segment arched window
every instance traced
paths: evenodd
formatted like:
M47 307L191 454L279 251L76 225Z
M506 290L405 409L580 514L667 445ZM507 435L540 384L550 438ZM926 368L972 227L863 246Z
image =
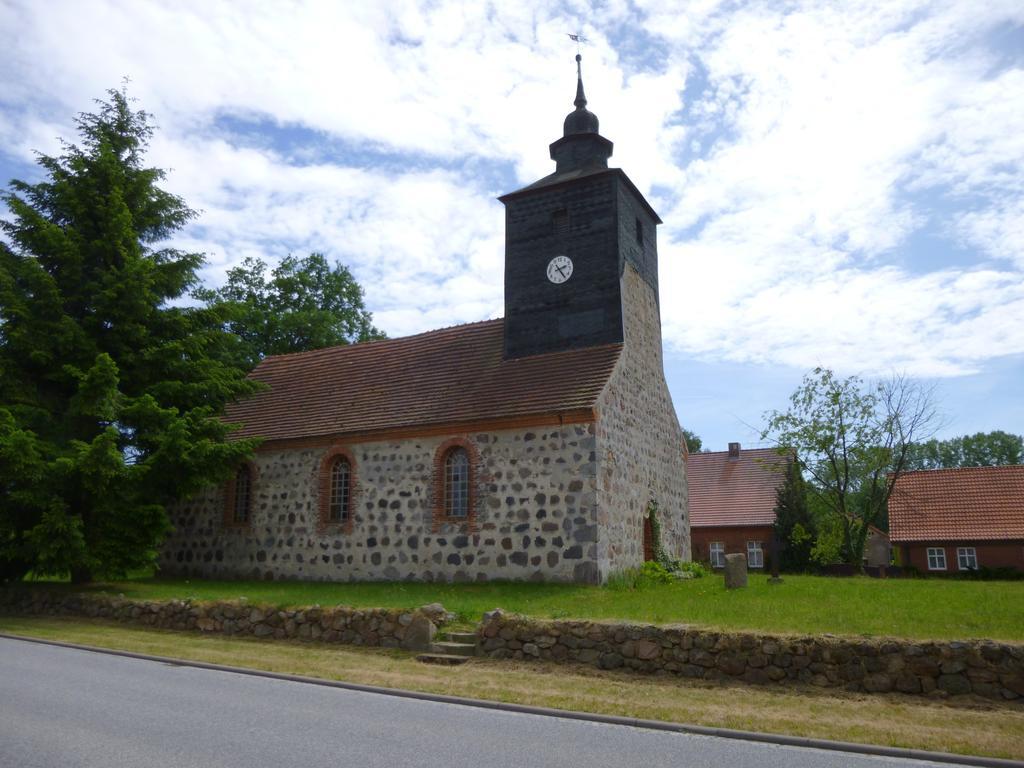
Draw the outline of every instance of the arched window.
M355 455L344 445L336 445L327 449L320 462L318 477L318 524L321 530L329 529L334 533L351 533L354 525L357 496L357 467Z
M249 525L251 521L251 515L254 479L254 470L250 464L243 464L236 472L233 481L229 484L226 502L225 516L227 524L238 527L244 527Z
M467 518L469 514L470 462L467 451L462 447L454 447L447 452L444 462L444 511L446 516L452 518Z
M338 456L333 461L330 467L330 484L327 516L327 523L343 523L348 521L350 514L351 488L351 479L352 475L350 461L344 456Z
M473 442L464 436L457 436L444 441L434 450L434 480L431 493L433 510L433 531L438 532L446 526L455 525L461 533L475 532L477 528L477 514L479 487L482 479L477 474L480 464L480 455Z

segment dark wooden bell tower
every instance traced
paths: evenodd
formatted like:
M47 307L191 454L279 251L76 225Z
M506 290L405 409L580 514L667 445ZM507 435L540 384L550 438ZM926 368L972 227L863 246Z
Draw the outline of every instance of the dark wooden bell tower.
M632 263L657 296L657 264L656 227L662 221L621 169L607 167L613 144L598 133L598 118L587 109L577 54L578 81L575 108L565 119L562 137L550 145L551 158L556 162L556 172L522 189L500 197L506 208L505 291L505 358L513 358L624 341L621 279L626 262Z

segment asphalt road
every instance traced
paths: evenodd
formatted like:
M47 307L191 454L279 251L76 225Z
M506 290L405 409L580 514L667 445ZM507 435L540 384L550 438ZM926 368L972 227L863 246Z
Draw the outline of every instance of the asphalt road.
M717 768L903 768L938 764L749 742L491 710L200 669L0 638L0 768L98 767L107 768L266 766L321 766L475 768L538 766Z

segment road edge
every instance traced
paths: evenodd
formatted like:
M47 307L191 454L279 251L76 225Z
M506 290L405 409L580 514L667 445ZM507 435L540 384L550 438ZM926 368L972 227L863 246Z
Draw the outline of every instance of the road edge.
M0 632L0 638L175 665L384 695L502 711L641 728L651 730L682 733L772 744L783 746L810 748L875 756L920 760L957 765L976 766L980 768L1024 768L1024 761L846 742L779 734L763 733L612 715L567 710L376 686L241 667L99 647Z

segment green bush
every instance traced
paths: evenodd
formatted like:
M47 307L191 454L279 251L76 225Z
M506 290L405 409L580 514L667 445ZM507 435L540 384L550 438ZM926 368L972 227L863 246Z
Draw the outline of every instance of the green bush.
M1024 580L1024 573L1010 567L991 567L981 566L980 568L968 570L957 576L960 578L983 581L1004 580Z
M607 588L615 590L631 590L671 583L685 579L700 578L710 573L706 567L697 562L669 561L667 566L656 562L650 561L637 568L626 569L610 574L606 584Z
M686 562L678 561L671 570L677 573L682 573L691 574L691 578L701 578L711 574L709 567L702 563L697 561L690 561Z
M657 584L661 584L670 583L675 580L673 573L663 565L657 562L645 562L640 568L638 577L639 581L642 586Z

